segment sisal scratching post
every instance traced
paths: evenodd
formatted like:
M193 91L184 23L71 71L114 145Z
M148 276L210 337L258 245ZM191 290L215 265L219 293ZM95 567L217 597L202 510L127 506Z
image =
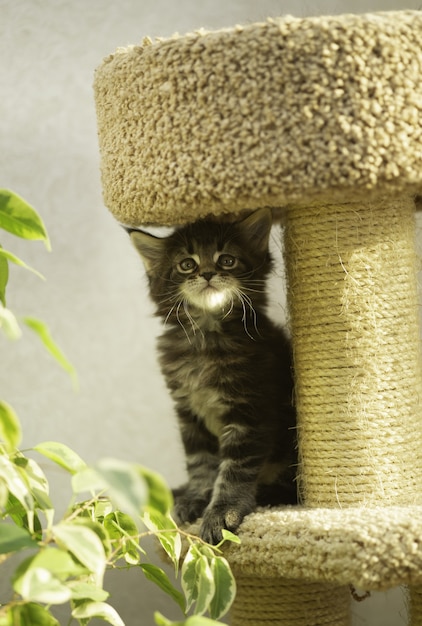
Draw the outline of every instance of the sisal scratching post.
M410 620L411 626L422 626L422 586L411 589L409 594Z
M420 402L422 377L420 358L414 211L414 201L390 198L374 202L288 210L285 241L289 286L291 323L294 341L299 447L301 455L299 486L304 503L311 506L328 506L422 504L422 435Z
M270 579L261 579L254 577L239 577L237 581L239 590L231 615L232 623L241 625L266 626L270 624L279 624L289 626L317 625L326 626L338 626L344 624L349 624L348 609L350 593L348 588L318 583L309 583L305 585L296 581L278 578Z
M307 210L291 209L287 211L285 242L295 366L300 466L298 477L300 495L305 505L335 507L387 505L422 503L422 433L420 404L422 375L420 357L415 245L414 202L387 198L377 202L313 207Z
M298 485L303 506L261 510L245 519L240 530L241 546L232 546L226 551L238 582L238 596L231 615L231 626L345 626L350 624L350 585L371 591L408 584L411 626L422 625L422 465L421 368L414 244L414 195L422 193L422 12L399 12L298 19L286 17L215 32L201 31L117 50L97 68L94 84L105 204L119 221L131 226L183 224L211 214L231 217L268 205L285 223L285 251L296 376L299 452Z

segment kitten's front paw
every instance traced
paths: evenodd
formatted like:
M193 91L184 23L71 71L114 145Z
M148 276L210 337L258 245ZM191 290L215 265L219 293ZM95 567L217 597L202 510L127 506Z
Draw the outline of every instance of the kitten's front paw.
M246 515L252 512L254 508L253 506L212 505L206 509L200 531L201 538L208 543L215 545L219 543L222 539L222 530L226 529L232 532L236 531Z
M193 494L187 489L181 488L173 490L174 502L174 507L173 511L175 520L178 524L191 523L203 515L203 513L208 504L209 499L204 497L198 497L197 495Z

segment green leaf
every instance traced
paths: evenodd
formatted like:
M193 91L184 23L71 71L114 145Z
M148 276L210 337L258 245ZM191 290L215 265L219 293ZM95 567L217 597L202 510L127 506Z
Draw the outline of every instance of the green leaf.
M0 524L0 554L5 554L19 551L20 550L28 548L36 548L38 544L31 536L28 531L13 524L1 521Z
M11 461L6 457L0 455L0 477L4 479L10 492L11 492L22 505L26 512L33 512L34 508L34 500L25 479L25 474ZM30 528L31 532L34 528Z
M162 590L170 596L179 606L184 613L185 611L185 600L183 594L172 585L166 573L160 568L152 564L146 563L142 563L140 566L144 573L147 579L153 582Z
M42 541L42 527L38 515L32 510L28 511L10 491L8 491L8 497L4 507L4 518L10 517L17 527L24 529L30 533L32 537L38 541Z
M6 308L6 289L9 277L9 265L7 259L0 255L0 301ZM2 248L0 244L0 251Z
M0 306L0 327L8 338L14 340L21 338L22 333L17 320L15 316L10 309L5 308L2 303Z
M173 499L171 491L162 477L157 473L143 467L140 467L140 472L148 487L149 506L165 515L169 513L173 506Z
M48 499L49 491L49 485L46 476L38 464L34 460L24 456L19 452L14 458L15 464L22 469L25 473L26 478L31 489L31 491L37 491L43 493Z
M208 611L213 619L218 619L227 613L234 599L236 591L236 584L228 562L224 557L216 556L211 548L205 545L194 545L190 546L182 566L182 588L186 596L187 612L195 603L195 615L201 615Z
M46 278L39 272L27 264L18 257L9 251L6 250L0 246L0 262L5 260L10 261L17 265L26 269L33 273L43 280Z
M23 574L15 578L13 582L13 588L15 592L22 596L25 601L32 602L39 602L49 604L61 604L70 600L71 596L70 589L57 578L48 569L37 567L31 563Z
M179 532L177 526L173 520L169 515L164 515L159 511L149 508L142 516L142 520L146 527L155 534L162 547L165 551L172 561L177 575L182 546Z
M108 598L109 594L107 591L90 583L82 582L75 580L67 583L72 595L72 600L90 600L96 602L103 602Z
M196 547L192 545L189 548L182 565L181 576L181 584L186 600L186 611L189 611L191 607L197 599L198 593L196 565L198 559L200 555Z
M55 619L47 609L36 603L26 603L13 606L10 607L10 617L11 621L6 622L7 626L17 625L22 626L60 626L59 622Z
M44 514L46 518L47 524L47 528L50 529L53 524L54 520L54 508L52 503L48 495L44 492L34 488L32 492L36 502L36 507L41 510Z
M103 497L99 497L94 503L94 516L96 520L102 522L109 513L113 512L113 508L112 504L108 498Z
M224 557L217 556L210 560L211 574L213 578L215 589L214 595L210 603L209 610L210 616L214 619L218 620L228 612L235 598L236 592L236 583L228 562Z
M92 530L84 526L73 524L69 522L64 522L52 528L53 535L57 543L62 549L67 550L83 565L94 575L96 584L102 586L103 578L106 565L106 554L102 543L97 534Z
M7 507L10 494L6 484L3 478L0 477L0 510L8 508ZM7 515L7 512L6 512L2 514L4 519Z
M103 546L107 558L111 554L112 548L109 534L105 526L101 523L83 515L79 515L79 516L72 520L72 524L82 525L91 530L97 535L101 542Z
M241 544L241 540L237 535L232 532L228 530L223 528L222 531L223 540L219 543L217 547L221 546L225 541L228 541L237 544Z
M5 402L0 400L0 438L4 443L7 451L11 453L19 446L22 436L21 426L18 418L12 407Z
M128 564L133 565L138 565L140 558L140 554L145 552L140 547L138 538L139 534L138 529L133 519L126 514L119 511L115 511L107 515L104 520L104 526L112 542L117 545L119 559L122 555Z
M24 317L22 320L31 330L35 332L40 339L47 350L55 359L64 370L70 375L75 387L77 387L77 375L75 369L55 342L46 324L40 320L32 317Z
M114 626L125 626L122 620L115 609L108 604L103 602L86 602L75 608L72 612L72 616L77 619L83 619L100 618L111 624Z
M137 465L116 459L106 458L99 461L94 468L97 473L107 486L107 491L108 495L118 509L136 518L141 514L143 508L147 503L148 498L147 487Z
M163 615L158 612L155 612L154 615L155 622L157 626L179 626L183 623L179 622L173 622L164 617Z
M54 462L63 468L71 474L75 474L87 466L85 463L79 456L79 455L70 448L64 444L52 441L46 441L35 446L33 449Z
M206 556L201 554L197 560L195 570L196 578L197 594L195 608L195 613L202 616L209 608L215 593L215 584L211 567L209 562Z
M62 582L71 577L81 576L87 574L87 569L79 563L74 560L68 551L52 546L47 546L40 550L33 558L31 562L31 567L46 569L49 571Z
M51 249L50 243L47 231L41 218L33 207L30 206L25 200L15 193L4 189L0 189L0 227L9 232L17 236L30 240L43 240L48 250Z

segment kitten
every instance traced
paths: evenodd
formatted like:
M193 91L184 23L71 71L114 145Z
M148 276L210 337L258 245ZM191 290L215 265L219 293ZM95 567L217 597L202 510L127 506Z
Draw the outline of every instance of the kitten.
M204 219L180 228L168 237L158 238L137 230L129 230L132 241L143 259L149 280L150 294L166 327L158 342L161 367L175 404L187 461L188 483L175 491L175 513L180 523L191 522L203 515L200 536L209 543L218 543L222 537L222 529L236 531L245 515L253 511L257 504L295 503L295 414L292 404L293 387L290 346L286 335L266 315L265 281L272 264L268 247L272 219L270 210L262 209L233 224Z

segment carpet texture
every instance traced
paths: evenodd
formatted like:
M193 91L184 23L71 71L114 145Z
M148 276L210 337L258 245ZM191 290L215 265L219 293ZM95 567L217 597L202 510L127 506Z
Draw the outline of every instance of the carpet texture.
M147 38L142 45L119 49L97 68L94 84L105 204L119 220L130 225L187 223L211 212L218 215L265 206L278 207L293 203L303 205L316 202L358 201L382 189L386 194L406 188L408 194L422 190L422 56L415 53L422 40L422 12L411 11L299 19L286 17L215 32L202 31L153 42Z

